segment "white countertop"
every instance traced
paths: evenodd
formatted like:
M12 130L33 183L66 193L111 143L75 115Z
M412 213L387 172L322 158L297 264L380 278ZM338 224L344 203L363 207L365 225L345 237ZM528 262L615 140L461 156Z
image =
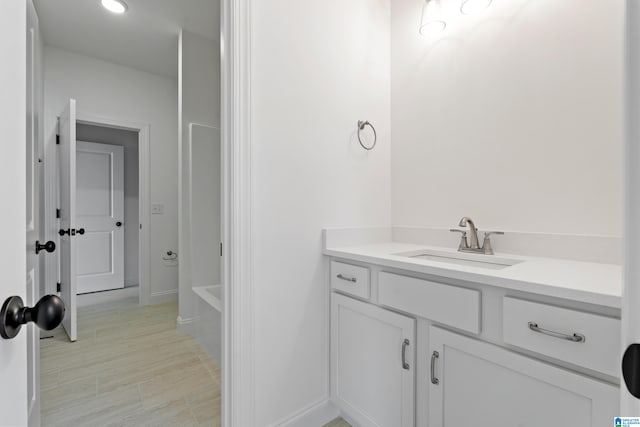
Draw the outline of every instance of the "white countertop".
M413 244L388 242L353 246L326 247L323 254L334 257L364 262L393 268L462 280L509 289L615 308L621 308L622 276L622 269L620 265L573 261L561 259L529 257L498 253L494 256L520 260L524 262L499 270L495 270L406 257L396 254L425 249L456 253L455 249Z

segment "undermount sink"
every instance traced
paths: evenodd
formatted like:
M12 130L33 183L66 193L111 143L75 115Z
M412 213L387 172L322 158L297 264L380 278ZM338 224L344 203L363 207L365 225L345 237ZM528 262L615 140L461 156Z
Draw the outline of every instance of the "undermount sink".
M522 260L510 259L509 258L497 257L493 255L473 254L468 253L440 251L428 249L393 254L396 255L416 259L440 262L473 267L497 270L503 269L523 262Z

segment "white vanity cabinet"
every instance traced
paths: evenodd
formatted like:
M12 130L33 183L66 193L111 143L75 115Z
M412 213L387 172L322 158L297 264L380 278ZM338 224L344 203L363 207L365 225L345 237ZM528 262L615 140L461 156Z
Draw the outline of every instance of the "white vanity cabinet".
M415 397L415 320L364 302L335 293L331 297L332 322L331 333L331 370L332 396L334 403L352 419L363 427L413 427L415 423L414 409Z
M545 427L558 425L576 427L597 427L610 425L619 412L620 329L619 312L612 308L503 288L498 277L493 285L480 284L449 277L368 264L360 260L339 259L330 261L331 312L331 397L344 416L362 427L457 427L461 426L498 427Z
M613 418L618 412L618 388L603 382L544 363L488 343L473 339L432 326L430 330L429 427L485 426L508 427L514 426L541 427L555 426L592 427L612 425Z

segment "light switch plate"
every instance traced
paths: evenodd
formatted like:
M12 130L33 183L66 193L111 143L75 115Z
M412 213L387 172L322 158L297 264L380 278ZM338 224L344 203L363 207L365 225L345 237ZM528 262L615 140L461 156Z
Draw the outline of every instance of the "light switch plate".
M164 214L164 204L152 204L152 214Z

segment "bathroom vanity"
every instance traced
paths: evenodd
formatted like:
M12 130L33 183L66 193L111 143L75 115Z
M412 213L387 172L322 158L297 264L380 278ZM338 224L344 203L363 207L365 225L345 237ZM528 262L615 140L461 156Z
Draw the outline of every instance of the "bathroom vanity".
M324 246L331 303L331 400L354 425L392 427L417 426L552 426L609 426L619 410L620 324L621 269L618 265L500 254L487 256L462 254L453 248L381 241L370 237L354 239L325 229Z

